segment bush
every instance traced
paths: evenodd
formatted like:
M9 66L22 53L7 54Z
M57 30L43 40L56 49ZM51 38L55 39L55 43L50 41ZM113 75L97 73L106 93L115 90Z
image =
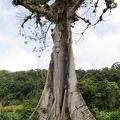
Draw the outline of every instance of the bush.
M102 111L101 113L100 111L98 115L97 113L96 119L99 120L110 120L110 112L106 112Z
M20 115L17 113L10 110L0 110L0 120L20 120L19 117L20 119Z
M0 110L0 120L37 120L34 118L29 119L29 117L31 113L32 112L26 109L22 109L24 110L18 110L15 112L14 112L11 110Z
M112 112L110 116L110 120L120 120L120 109L117 111Z
M7 106L9 104L7 100L2 100L1 104L3 108L4 107Z
M102 111L98 113L100 114L96 114L96 119L99 120L120 120L120 109L115 111L110 112Z
M2 110L0 112L0 120L8 120L7 112Z
M9 104L10 105L20 105L20 101L18 100L14 100L14 99L10 101Z

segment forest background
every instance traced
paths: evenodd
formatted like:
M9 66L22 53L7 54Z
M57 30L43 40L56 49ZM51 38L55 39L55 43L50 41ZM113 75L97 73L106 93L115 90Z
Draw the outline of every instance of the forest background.
M46 76L47 70L43 69L43 70L38 69L34 70L32 69L28 71L11 72L6 70L1 70L0 73L0 81L1 85L0 86L0 120L35 120L35 118L33 118L29 119L29 117L34 110L38 102L43 90ZM101 69L94 69L86 70L80 69L76 70L76 72L78 80L77 86L78 88L81 92L89 108L97 120L120 120L120 69L120 65L118 63L111 65L111 68L105 67ZM44 108L43 111L44 113Z

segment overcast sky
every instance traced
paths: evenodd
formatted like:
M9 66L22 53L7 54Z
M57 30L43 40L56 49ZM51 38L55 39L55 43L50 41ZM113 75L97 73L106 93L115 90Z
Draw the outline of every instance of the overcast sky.
M25 40L19 34L20 22L18 18L16 16L19 11L19 9L11 5L11 0L1 0L0 3L0 70L7 69L5 70L13 71L17 71L33 69L38 69L36 68L43 69L48 69L48 65L50 60L50 53L51 52L47 51L43 53L41 58L38 58L38 54L37 54L32 51L34 47L35 46L33 42L28 44L24 44ZM77 45L74 41L74 47L75 65L77 69L80 68L87 70L90 69L100 69L104 67L111 67L111 65L115 62L120 62L120 1L116 0L118 3L118 7L112 11L111 16L107 16L106 18L107 22L104 22L97 26L95 29L91 28L85 33L84 37L85 38L78 41ZM76 27L74 28L73 35L73 40L75 41L79 39L79 36L74 33L78 33L81 26L83 25L76 23Z

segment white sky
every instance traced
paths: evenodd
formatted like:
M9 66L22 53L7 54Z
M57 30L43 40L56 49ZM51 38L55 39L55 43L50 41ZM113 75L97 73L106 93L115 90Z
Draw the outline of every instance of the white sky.
M19 34L20 23L16 16L17 11L19 10L17 8L12 6L11 4L11 0L1 0L0 3L0 70L6 69L7 70L12 71L16 71L34 69L38 68L41 69L47 69L50 59L50 52L47 52L43 53L41 58L38 58L38 54L37 54L33 52L32 51L35 46L34 42L26 45L24 40ZM111 65L115 62L119 62L120 60L120 1L116 0L117 3L118 1L118 5L117 9L113 10L111 16L107 17L107 22L102 23L96 27L96 29L91 28L86 32L84 36L84 40L81 39L76 45L74 41L74 44L75 64L77 69L80 68L85 69L85 70L94 68L95 69L99 69L103 67L111 67ZM77 24L77 25L74 29L74 33L76 32L78 33L81 26L81 24ZM79 36L75 34L73 34L73 40L78 40Z

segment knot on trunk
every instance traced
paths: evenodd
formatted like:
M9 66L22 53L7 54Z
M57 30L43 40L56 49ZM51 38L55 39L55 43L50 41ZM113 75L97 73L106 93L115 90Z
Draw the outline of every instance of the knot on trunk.
M60 48L58 47L56 47L56 52L59 53L60 52Z

